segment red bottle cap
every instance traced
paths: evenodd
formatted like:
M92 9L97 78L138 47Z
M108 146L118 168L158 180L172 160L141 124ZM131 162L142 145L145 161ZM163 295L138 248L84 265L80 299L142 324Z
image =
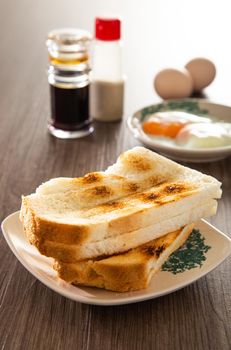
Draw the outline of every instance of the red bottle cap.
M116 19L96 18L95 23L95 35L96 39L107 41L111 41L118 40L120 39L121 29L120 31L121 24L120 20L115 18Z

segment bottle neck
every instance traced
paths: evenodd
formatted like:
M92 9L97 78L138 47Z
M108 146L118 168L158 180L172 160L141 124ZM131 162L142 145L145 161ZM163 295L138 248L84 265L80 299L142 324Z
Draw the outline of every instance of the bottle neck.
M58 57L54 57L50 55L49 58L50 63L55 66L70 67L74 67L83 66L84 64L88 64L89 57L86 55L78 57L75 55L69 55L68 59L66 56L66 55L61 54L60 53Z
M81 88L88 85L89 83L89 74L90 70L89 66L86 66L84 70L73 70L60 68L60 66L50 65L48 69L48 80L49 84L62 88Z

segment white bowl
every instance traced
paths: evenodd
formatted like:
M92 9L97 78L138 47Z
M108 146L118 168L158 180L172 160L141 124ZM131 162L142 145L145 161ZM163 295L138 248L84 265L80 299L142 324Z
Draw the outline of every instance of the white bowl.
M231 123L231 107L213 103L203 99L197 99L189 98L191 99L173 100L166 100L161 103L149 106L135 112L128 120L128 126L134 137L136 138L148 147L172 159L190 162L199 162L197 163L215 161L226 158L231 155L231 145L228 146L198 149L190 149L175 145L167 145L159 142L159 140L154 137L149 137L142 129L142 122L151 114L162 111L178 110L202 116L206 116L207 115L215 118L216 120Z

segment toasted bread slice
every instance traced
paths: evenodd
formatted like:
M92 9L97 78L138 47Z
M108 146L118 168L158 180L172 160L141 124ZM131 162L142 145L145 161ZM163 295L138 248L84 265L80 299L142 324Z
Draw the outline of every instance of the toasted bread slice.
M79 285L103 288L113 291L122 292L132 291L147 288L152 277L160 268L170 255L184 243L190 234L193 228L193 224L190 224L181 229L163 236L150 242L131 250L126 253L109 257L105 259L84 261L77 263L64 263L57 261L55 262L54 267L57 271L60 278L72 284Z
M169 232L179 229L189 223L194 222L203 217L212 215L216 212L217 204L216 200L210 200L210 201L190 210L186 210L183 214L178 215L161 222L134 231L111 237L100 241L81 244L64 244L46 240L37 242L36 237L30 237L32 243L39 249L40 253L64 262L75 262L83 260L107 255L111 255L121 253L145 243Z
M81 178L60 178L51 180L39 187L34 194L22 198L22 204L20 217L23 223L25 232L31 241L36 241L38 245L42 245L45 240L66 244L81 244L100 241L156 224L177 215L183 214L185 210L190 210L200 204L221 196L220 184L216 179L180 165L142 147L136 147L121 155L113 166L109 167L105 172L91 173Z

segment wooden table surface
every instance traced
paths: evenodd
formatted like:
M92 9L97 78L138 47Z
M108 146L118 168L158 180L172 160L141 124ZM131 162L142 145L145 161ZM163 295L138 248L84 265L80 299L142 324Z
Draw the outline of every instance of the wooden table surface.
M65 176L79 176L94 170L102 170L114 162L120 153L138 144L129 133L125 125L126 117L138 108L159 101L152 88L152 78L160 67L182 65L190 58L196 56L211 57L217 65L218 73L215 81L206 91L208 97L218 102L231 105L231 55L226 38L231 28L229 16L228 2L222 1L217 2L181 1L103 1L78 0L58 1L0 0L0 189L0 220L20 208L20 195L31 193L42 182L52 177ZM231 350L231 297L230 258L210 274L184 289L160 298L136 304L112 307L89 306L69 300L50 290L32 276L17 260L1 234L0 268L0 349L114 349L118 350L131 349L204 349ZM104 10L123 15L124 71L127 75L124 123L96 124L94 134L86 138L71 141L55 139L47 134L46 121L49 115L48 87L46 74L47 56L45 45L46 32L56 27L73 26L91 30L94 17ZM231 163L229 158L223 161L206 164L190 164L189 166L216 177L223 182L223 194L216 217L210 221L228 235L231 230L230 210L231 206Z

